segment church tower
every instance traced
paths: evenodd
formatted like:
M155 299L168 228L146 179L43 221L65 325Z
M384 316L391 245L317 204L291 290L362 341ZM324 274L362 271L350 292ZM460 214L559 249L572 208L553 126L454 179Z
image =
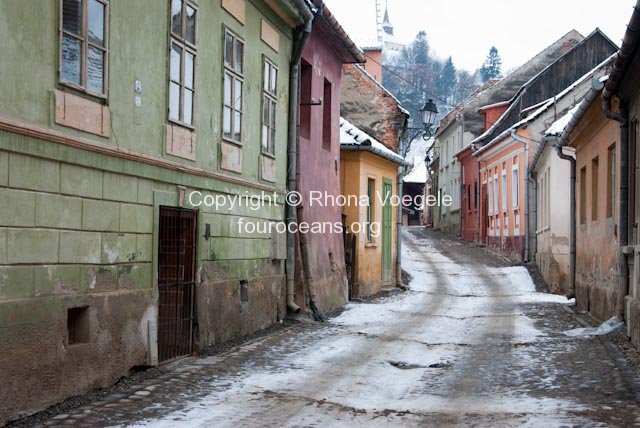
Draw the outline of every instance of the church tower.
M384 17L382 25L382 28L385 34L393 36L394 29L393 26L390 22L388 14L388 4L385 4L385 8Z

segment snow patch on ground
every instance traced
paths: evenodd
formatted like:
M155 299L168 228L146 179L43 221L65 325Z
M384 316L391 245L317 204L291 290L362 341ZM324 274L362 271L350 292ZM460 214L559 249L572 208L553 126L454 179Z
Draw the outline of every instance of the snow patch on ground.
M418 425L422 414L480 415L505 414L522 424L527 424L526 413L536 414L536 423L546 419L557 424L566 412L583 410L581 406L568 400L534 396L523 391L484 395L479 399L468 393L475 379L466 377L482 376L495 370L490 354L482 354L487 346L515 347L557 338L538 328L533 320L524 314L523 305L534 303L568 303L567 298L537 292L525 267L490 268L483 265L457 263L435 250L429 242L420 240L406 233L403 248L403 268L412 275L410 291L375 303L349 303L343 313L330 321L330 326L313 333L312 337L292 337L267 352L268 366L240 366L235 376L211 379L211 392L179 411L139 426L163 427L184 426L234 426L259 423L265 425L279 424L303 426L321 424L334 426L375 425ZM523 350L509 354L510 362L523 367L532 366L540 359ZM543 382L552 385L555 373L546 373Z

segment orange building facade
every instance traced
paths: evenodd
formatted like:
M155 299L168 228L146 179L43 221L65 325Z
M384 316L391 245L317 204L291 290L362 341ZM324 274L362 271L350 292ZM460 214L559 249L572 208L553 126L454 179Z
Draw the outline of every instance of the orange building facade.
M525 143L508 135L494 143L479 150L473 155L479 161L480 189L480 240L489 247L515 260L521 261L525 259L526 241L526 169L528 153L531 148ZM526 129L518 132L526 134Z
M614 315L619 291L617 287L619 247L618 229L619 185L619 154L620 124L605 117L599 102L593 101L569 137L569 143L576 151L576 271L575 287L577 309L583 311L589 311L596 319L604 320Z

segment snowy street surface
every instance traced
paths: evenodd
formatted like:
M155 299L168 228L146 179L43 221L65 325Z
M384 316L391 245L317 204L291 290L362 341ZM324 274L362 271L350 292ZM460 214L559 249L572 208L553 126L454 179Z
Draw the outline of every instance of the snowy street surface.
M46 423L86 426L213 427L296 426L342 427L361 426L631 426L640 424L637 380L606 338L567 337L562 331L581 326L568 308L569 302L563 297L537 292L525 267L511 267L485 251L419 228L410 228L404 231L403 266L413 277L408 292L367 303L353 303L327 325L300 324L213 357L195 357L178 362L170 373L143 383L126 394L117 394Z

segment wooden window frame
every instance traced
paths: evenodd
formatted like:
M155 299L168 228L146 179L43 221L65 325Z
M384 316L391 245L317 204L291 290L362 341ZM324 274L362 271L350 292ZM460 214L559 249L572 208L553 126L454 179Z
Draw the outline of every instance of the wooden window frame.
M271 157L275 157L275 144L277 129L277 119L276 114L278 105L277 94L277 90L279 70L275 63L265 56L263 56L262 81L263 91L261 117L261 154ZM275 72L275 89L273 92L269 90L265 81L265 75L264 75L266 67L269 67L269 83L271 80L271 73ZM264 112L266 102L269 103L269 115L274 114L273 118L269 117L272 123L265 123ZM265 125L267 128L267 146L265 149L262 132ZM271 109L273 106L273 112Z
M599 175L600 165L599 156L595 156L591 162L591 209L590 207L591 218L590 218L592 222L598 220L599 216L598 209L599 211L599 183L600 179Z
M493 178L493 182L494 188L493 187L494 195L494 214L499 214L500 212L500 208L499 204L500 200L499 195L499 183L497 174L494 174Z
M520 196L519 192L520 188L519 184L520 184L519 170L517 166L513 166L511 171L512 197L512 209L519 209L519 196Z
M616 158L617 154L616 152L617 146L615 142L608 147L607 152L607 208L606 206L607 214L606 218L611 218L614 216L615 212L616 178L617 180L616 171L616 164L617 166Z
M579 214L580 218L580 224L583 225L587 223L587 200L586 196L587 190L587 167L585 164L580 170L580 210Z
M58 49L58 81L60 85L66 86L87 94L104 100L108 99L109 65L109 37L110 7L109 0L94 0L104 5L104 47L91 43L88 39L88 0L81 0L82 8L82 27L80 36L64 29L64 14L63 12L64 0L59 0L59 26ZM80 84L77 84L63 80L62 75L63 62L62 53L62 43L64 35L80 41L81 45L80 72ZM87 77L88 51L89 47L101 50L104 54L103 85L103 93L98 93L87 89Z
M501 208L504 213L508 210L508 181L507 174L506 170L503 169L501 172L501 202L502 206Z
M488 211L487 211L489 215L493 214L494 201L493 203L493 181L491 177L489 175L487 182L487 194L488 198L487 199Z
M377 183L376 179L372 177L367 177L367 194L368 202L366 215L367 219L366 238L366 244L372 244L376 242L373 236L373 230L372 225L375 220L375 195Z
M197 90L196 80L197 58L197 38L199 10L196 2L192 0L181 0L181 24L182 34L179 35L173 32L173 28L171 18L171 10L172 0L169 0L169 21L168 25L169 31L168 60L168 80L167 103L167 120L172 123L191 129L195 129L196 120ZM171 76L171 59L172 47L174 44L181 48L180 61L180 74L179 81L173 80ZM196 15L194 33L194 44L186 40L186 7L188 6L195 10ZM185 51L193 55L193 77L192 88L187 88L185 78ZM179 92L178 119L171 117L171 83L179 85ZM190 90L193 92L191 117L191 124L184 121L184 94L185 90Z
M476 210L478 209L479 191L479 184L477 180L475 180L474 183L474 210Z
M322 147L324 150L331 151L332 147L333 113L333 83L325 77L323 81L322 117Z
M223 140L239 145L243 144L243 133L245 114L244 106L245 98L245 86L246 48L246 41L226 26L223 28L222 47L222 61L223 65L222 82L222 98L221 121L221 134ZM233 39L233 51L232 56L233 62L228 65L226 59L226 38L229 34ZM224 82L227 75L231 76L231 105L225 105L225 87ZM225 108L229 108L231 112L230 119L230 137L225 136L224 127L224 112ZM237 56L237 43L242 43L242 68L239 73L235 68L235 64ZM239 81L241 85L241 99L240 110L236 109L234 100L236 99L235 86L235 81ZM240 113L240 139L234 139L235 119L236 113Z

